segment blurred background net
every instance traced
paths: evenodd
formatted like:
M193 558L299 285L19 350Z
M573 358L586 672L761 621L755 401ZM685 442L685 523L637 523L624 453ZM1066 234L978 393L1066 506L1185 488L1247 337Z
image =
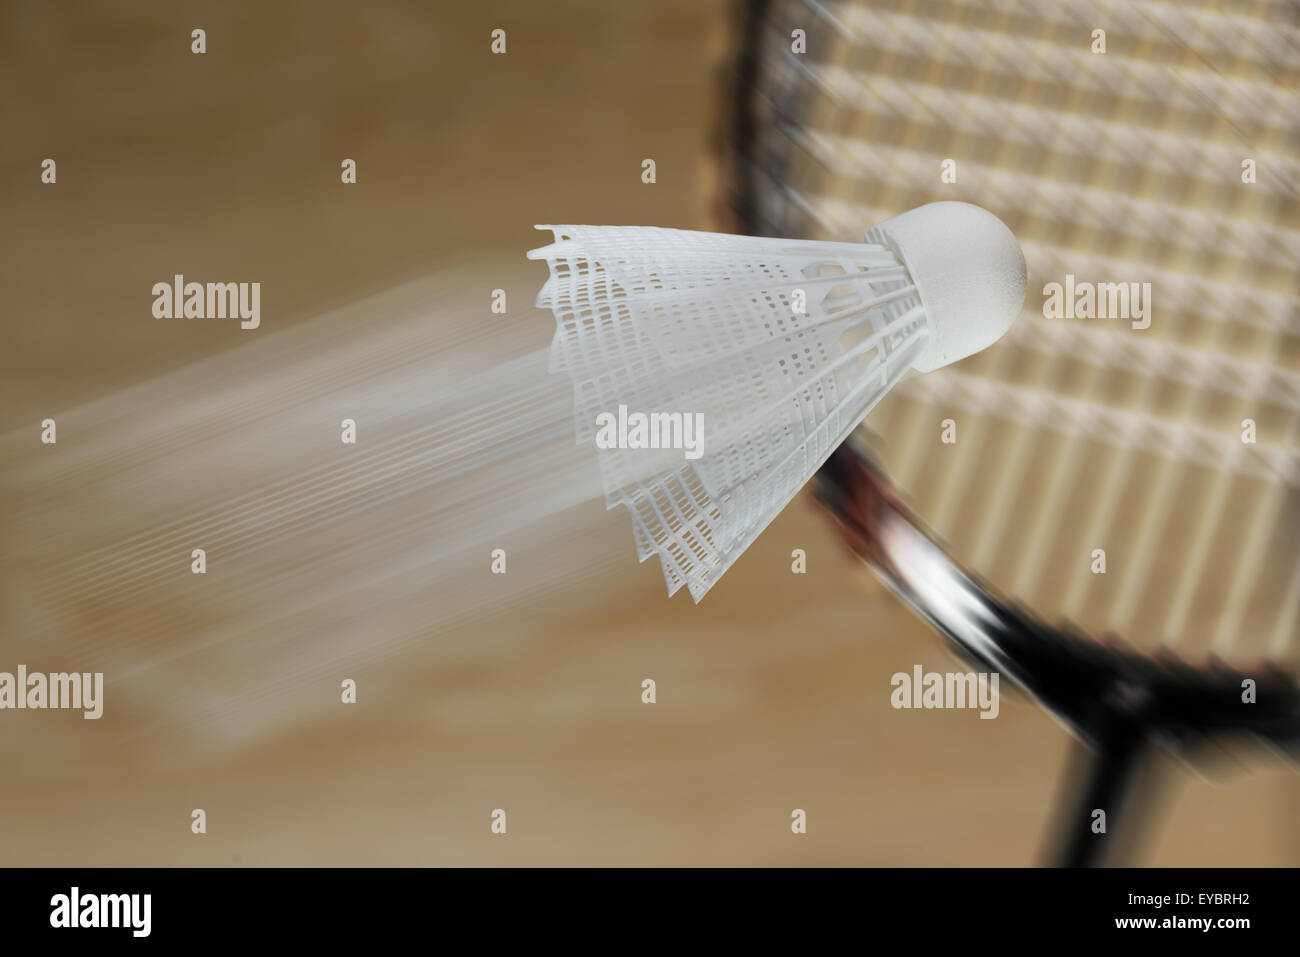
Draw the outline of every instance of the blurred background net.
M906 380L868 420L886 468L958 559L1042 614L1153 647L1163 644L1190 659L1295 660L1300 603L1300 458L1296 443L1300 390L1300 320L1296 308L1300 236L1296 159L1300 128L1300 6L1285 2L1057 2L1053 0L816 2L760 3L753 12L757 62L741 99L753 126L742 129L743 169L735 201L753 232L850 241L895 212L939 199L975 202L998 214L1020 238L1030 275L1023 315L1001 343L954 367ZM1078 283L1151 283L1150 328L1134 329L1126 319L1044 319L1044 286L1069 275ZM939 442L942 420L956 421L956 444ZM1106 574L1093 573L1094 549L1105 549ZM795 30L806 31L807 53L793 52ZM955 182L940 181L944 160L954 160ZM1255 422L1256 442L1243 442L1244 419ZM1255 182L1243 182L1246 160L1254 161Z

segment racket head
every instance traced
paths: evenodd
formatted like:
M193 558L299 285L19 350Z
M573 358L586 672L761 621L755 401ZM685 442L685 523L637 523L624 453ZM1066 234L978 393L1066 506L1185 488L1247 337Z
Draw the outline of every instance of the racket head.
M1149 656L1116 636L1099 639L1073 628L1048 624L1024 605L1007 599L955 562L896 491L863 442L852 437L840 446L818 473L814 494L835 521L849 550L869 563L884 583L952 643L958 653L976 665L997 672L1052 713L1086 743L1122 724L1135 736L1151 736L1186 753L1192 744L1217 736L1250 734L1294 754L1300 746L1300 685L1290 673L1265 660L1244 671L1218 659L1197 667L1167 652Z
M1046 617L1094 635L1117 634L1150 655L1165 653L1197 665L1252 669L1267 661L1293 673L1300 657L1300 204L1296 202L1300 115L1287 107L1300 49L1300 32L1283 7L1106 5L1108 55L1091 52L1089 14L1047 2L996 3L974 18L967 2L835 4L783 0L750 5L740 32L753 44L737 75L732 143L733 205L748 232L843 241L898 210L946 198L980 203L1011 225L1030 265L1027 306L1002 342L954 367L904 381L869 417L878 456L898 490L940 535L950 556ZM1048 318L1046 288L1067 283L1150 283L1149 314L1117 319ZM807 35L803 53L791 48L796 29Z

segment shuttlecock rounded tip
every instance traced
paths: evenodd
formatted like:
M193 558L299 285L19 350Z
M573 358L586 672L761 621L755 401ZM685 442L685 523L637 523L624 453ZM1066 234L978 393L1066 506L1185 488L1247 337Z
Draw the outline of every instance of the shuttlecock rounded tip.
M868 233L868 242L883 242L893 248L907 267L932 326L932 337L915 366L924 373L962 359L991 345L1005 333L1020 312L1024 300L1027 276L1025 261L1015 236L1002 221L982 207L960 202L937 202L910 210L880 224Z

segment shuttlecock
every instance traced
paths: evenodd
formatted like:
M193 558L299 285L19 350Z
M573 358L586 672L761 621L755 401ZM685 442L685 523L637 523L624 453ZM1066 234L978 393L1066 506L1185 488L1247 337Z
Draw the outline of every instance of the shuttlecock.
M768 239L653 227L551 226L555 243L528 253L530 259L546 259L551 274L536 300L557 318L550 367L573 378L577 438L596 445L608 507L628 506L641 561L658 553L671 595L685 584L697 603L892 386L912 369L926 373L988 347L1006 331L1021 309L1027 280L1024 259L1012 232L994 215L970 203L944 202L918 207L868 230L864 244Z

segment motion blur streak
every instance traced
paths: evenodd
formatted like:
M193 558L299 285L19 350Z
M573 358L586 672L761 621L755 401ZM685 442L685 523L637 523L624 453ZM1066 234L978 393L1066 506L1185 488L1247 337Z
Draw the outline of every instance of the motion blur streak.
M530 599L540 589L580 588L588 571L607 559L632 563L631 542L605 556L582 520L545 521L602 496L590 451L573 445L569 386L546 372L546 323L484 323L481 298L458 303L444 276L404 286L57 416L59 444L36 456L18 454L33 441L30 427L1 437L6 532L22 563L8 583L6 628L84 669L107 671L117 684L119 701L150 701L169 722L199 721L222 736L254 732L286 688L343 671L348 662L373 661L420 637L427 640ZM263 659L259 680L228 699L193 700L170 693L172 672L202 658L205 668L233 667L251 654ZM487 574L492 550L507 549L507 578ZM312 667L295 665L294 651L303 641L313 644ZM207 574L190 573L193 548L206 550ZM357 445L341 443L341 421L357 421ZM551 542L545 563L525 559L543 536ZM432 322L428 302L447 303Z

